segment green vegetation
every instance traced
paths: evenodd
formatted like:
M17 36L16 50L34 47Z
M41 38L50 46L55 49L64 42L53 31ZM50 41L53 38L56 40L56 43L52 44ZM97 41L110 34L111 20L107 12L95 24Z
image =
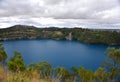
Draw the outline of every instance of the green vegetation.
M51 64L48 62L44 61L37 63L32 63L27 67L24 62L22 58L22 57L21 53L16 51L14 52L14 56L10 58L9 62L8 60L6 67L9 68L5 71L4 67L2 67L7 57L7 54L5 54L4 48L2 44L0 46L0 60L3 60L1 61L0 62L1 66L0 67L0 82L119 82L120 80L120 49L110 48L107 49L105 54L108 58L102 65L102 66L95 71L93 71L89 69L87 70L83 67L82 66L77 68L78 67L71 67L71 71L66 69L67 68L61 67L57 67L53 68Z
M14 52L14 56L10 58L10 59L7 65L9 70L15 72L20 71L24 71L26 68L25 64L22 58L21 53L20 53L16 51Z
M7 56L7 55L2 44L0 44L0 64L4 67L5 67Z
M43 38L47 39L64 40L75 40L87 43L95 44L99 44L114 45L120 45L120 30L111 30L113 29L105 30L106 29L100 30L90 29L74 28L59 28L55 27L45 28L37 28L33 26L17 25L15 26L13 26L9 28L4 29L0 29L0 40L9 40L26 39L39 39Z

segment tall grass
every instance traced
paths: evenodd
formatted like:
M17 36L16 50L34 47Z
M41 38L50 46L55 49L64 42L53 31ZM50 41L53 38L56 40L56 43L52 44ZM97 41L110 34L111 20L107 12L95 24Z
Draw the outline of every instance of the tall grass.
M0 66L0 82L59 82L53 79L46 79L48 78L44 79L40 79L40 75L35 71L31 71L27 70L23 72L18 72L20 71L16 72L11 72L7 71L7 72L4 70L2 66Z

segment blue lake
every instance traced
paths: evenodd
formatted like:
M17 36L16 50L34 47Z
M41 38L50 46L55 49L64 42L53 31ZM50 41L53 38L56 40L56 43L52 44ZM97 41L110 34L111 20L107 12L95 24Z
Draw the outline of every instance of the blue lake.
M106 56L104 54L105 51L108 46L102 45L94 45L82 43L75 41L60 40L60 41L45 39L42 39L38 40L20 40L6 41L2 41L3 44L8 55L8 61L10 57L13 56L14 51L16 50L20 52L21 52L23 58L26 64L28 65L33 62L47 61L51 63L53 67L60 66L67 67L65 68L70 69L71 66L77 66L75 67L83 66L86 68L84 69L89 69L96 70L101 65L104 60L106 60Z

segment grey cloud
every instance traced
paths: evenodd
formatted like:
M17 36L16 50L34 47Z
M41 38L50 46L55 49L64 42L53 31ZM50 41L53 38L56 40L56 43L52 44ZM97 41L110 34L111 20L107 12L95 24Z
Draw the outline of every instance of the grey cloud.
M51 5L58 4L62 1L64 0L44 0L44 3L48 5L48 4Z
M19 0L21 1L15 0L4 0L4 1L0 7L1 7L0 10L0 16L8 16L25 15L30 16L47 17L52 17L58 19L80 19L99 18L102 16L98 14L99 15L93 15L101 12L103 12L110 9L114 7L116 7L117 3L117 0L68 0L70 1L66 0L43 0L44 4L45 2L46 4L42 6L40 6L36 4L30 2L32 1L28 0L24 1L25 0ZM48 5L48 4L52 4L53 5ZM62 4L57 4L60 3Z
M28 23L33 24L41 25L43 24L38 24L39 22L36 23L35 21L28 19L31 18L42 18L40 17L47 18L52 18L58 21L64 21L64 24L62 25L70 25L70 23L74 23L71 25L89 24L87 23L96 24L118 24L120 20L120 13L119 15L120 9L120 0L33 0L0 0L0 18L5 17L13 17L11 18L18 17L16 18L20 20L17 23L21 21L28 24ZM1 20L1 24L2 22L7 23L12 23L7 20L9 19L5 19L6 21L2 20L4 21ZM71 19L77 20L75 21L71 21ZM21 20L23 18L26 20ZM11 21L14 22L16 23L16 22L16 21ZM69 21L66 21L67 20Z
M58 4L60 5L56 5L48 6L48 10L47 8L48 13L45 15L50 17L51 16L57 19L100 19L105 15L107 14L104 14L105 11L113 9L114 7L118 6L117 0L98 0L100 1L94 0L69 0L69 2L65 3L61 4L63 5Z
M24 15L29 15L27 16L31 15L29 16L36 15L39 13L39 15L44 13L44 7L40 6L35 5L37 4L33 5L32 4L32 3L27 0L26 1L24 0L18 0L20 1L16 0L5 0L1 3L0 8L0 13L1 11L0 16L9 16Z

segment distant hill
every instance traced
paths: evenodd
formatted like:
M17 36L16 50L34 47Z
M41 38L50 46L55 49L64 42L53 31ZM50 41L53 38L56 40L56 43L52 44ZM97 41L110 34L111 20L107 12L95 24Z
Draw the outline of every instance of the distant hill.
M21 25L16 25L14 26L9 27L7 28L3 28L7 30L7 29L12 30L22 30L31 29L35 29L37 28L33 26Z
M93 44L99 44L116 45L120 45L120 30L118 29L89 29L75 28L77 27L73 28L59 28L55 27L43 28L38 28L33 26L21 25L16 25L8 28L0 29L0 40L11 40L28 39L39 39L43 38L59 40L76 40L82 42Z

